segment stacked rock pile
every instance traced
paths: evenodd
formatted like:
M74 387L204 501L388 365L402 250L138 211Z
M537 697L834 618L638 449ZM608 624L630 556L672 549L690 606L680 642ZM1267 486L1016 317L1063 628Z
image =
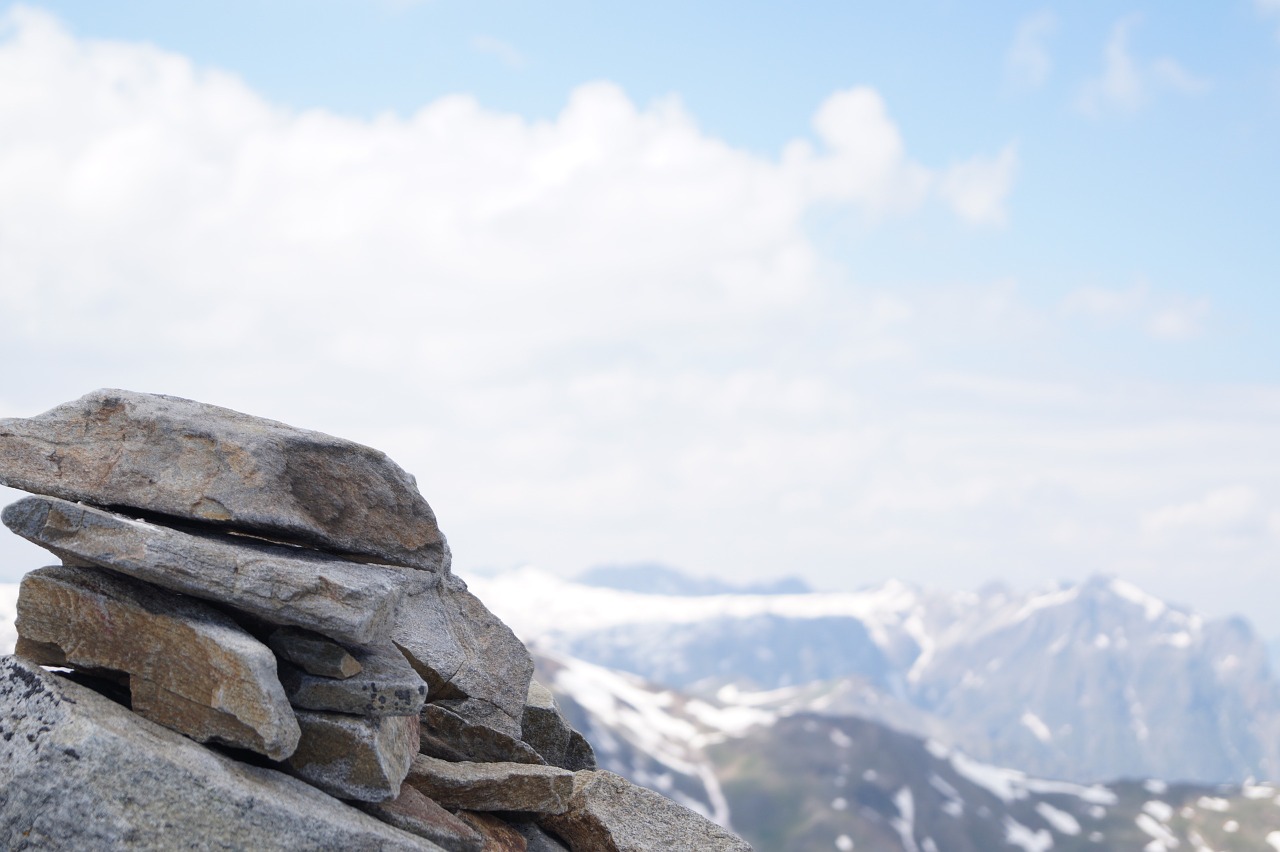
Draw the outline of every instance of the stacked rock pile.
M6 527L55 554L63 564L33 571L21 581L16 657L0 659L0 838L7 848L169 848L511 850L747 850L741 839L663 797L596 768L591 748L565 721L549 693L533 680L533 661L520 641L451 573L449 548L413 478L383 454L355 443L184 399L104 389L30 419L0 420L0 483L33 493L2 511Z

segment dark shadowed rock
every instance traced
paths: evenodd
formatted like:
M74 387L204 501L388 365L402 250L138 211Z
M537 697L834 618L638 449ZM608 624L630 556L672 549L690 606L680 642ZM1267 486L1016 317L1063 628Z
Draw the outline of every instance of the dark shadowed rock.
M435 802L425 796L406 782L401 785L400 794L394 799L378 803L356 803L357 807L383 821L400 829L430 840L449 852L482 852L485 840L474 829Z
M445 807L479 811L514 811L544 814L561 813L567 808L574 789L574 773L556 767L515 763L451 762L424 755L414 757L406 782Z
M620 776L604 771L576 772L574 793L568 810L562 814L543 817L540 822L567 843L573 852L652 852L656 850L697 850L701 852L750 852L751 846L725 829L653 791L633 785Z
M309 674L327 678L346 679L358 674L362 668L361 663L345 648L334 641L310 631L294 627L284 627L273 631L266 639L266 643L278 657L293 664Z
M525 839L527 846L527 852L570 852L567 848L535 823L531 821L508 820L508 824Z
M534 665L526 647L515 637L514 633L469 592L463 580L450 574L434 587L419 594L409 594L401 605L393 639L426 682L433 700L472 700L453 709L471 724L482 725L519 739L521 718ZM500 714L489 712L494 707Z
M281 772L237 762L152 723L88 689L14 658L0 658L0 849L131 850L211 849L296 850L334 849L436 852L441 847L382 823Z
M310 674L288 663L281 662L279 668L281 682L291 703L298 708L338 712L364 716L419 715L426 698L426 685L393 644L377 649L351 649L361 669L358 675L339 680Z
M182 398L108 389L96 391L30 419L0 419L0 483L26 491L105 506L127 507L251 532L329 550L439 572L448 570L448 549L430 507L417 490L413 478L382 453L354 442Z
M457 816L484 837L484 852L527 852L527 844L523 836L510 825L498 817L491 814L465 811L459 811Z
M521 739L532 747L551 765L563 766L573 729L562 715L552 693L535 680L531 680L522 716Z
M170 590L226 604L276 624L299 625L354 644L384 643L389 637L398 604L407 585L401 569L356 563L294 547L268 545L239 537L185 532L55 498L30 496L4 508L1 518L9 529L71 563L101 565Z
M424 706L422 714L421 748L422 753L447 760L464 761L501 761L534 764L545 764L543 758L526 743L482 725L473 725L441 703L430 703Z
M285 761L285 765L302 779L338 798L371 802L385 801L396 796L408 772L411 760L418 750L418 718L411 716L392 716L373 718L301 710L297 715L302 734L295 752Z
M597 768L597 760L592 746L580 732L573 730L571 734L562 765L563 767L574 771L593 770Z
M277 677L275 656L224 614L199 601L174 594L101 569L60 566L32 571L21 581L16 627L23 640L21 650L39 663L127 673L133 711L200 741L214 741L252 750L279 760L292 753L299 740L299 728Z

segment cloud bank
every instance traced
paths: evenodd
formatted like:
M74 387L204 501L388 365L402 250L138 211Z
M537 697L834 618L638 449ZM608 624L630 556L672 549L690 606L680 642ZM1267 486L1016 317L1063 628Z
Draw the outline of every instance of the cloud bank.
M538 561L553 569L653 558L741 579L801 572L820 584L847 587L886 576L967 585L1001 574L1029 580L1113 569L1147 582L1178 566L1169 594L1192 589L1227 551L1241 572L1261 576L1277 553L1275 524L1252 525L1219 547L1198 550L1181 532L1215 489L1252 488L1248 512L1272 518L1277 464L1265 453L1280 412L1278 397L1217 387L1189 400L1170 390L1001 375L965 360L969 350L1020 352L1069 333L1060 307L1038 305L1013 282L941 283L905 293L874 285L822 252L809 223L833 209L870 235L928 218L948 220L965 239L990 224L1008 227L1020 148L953 152L946 167L919 161L878 91L864 86L833 92L776 158L758 156L705 133L676 98L641 106L607 81L578 86L554 119L535 122L458 95L370 120L276 106L232 76L152 46L74 38L48 15L17 6L0 28L0 350L9 374L0 391L0 416L28 415L102 385L181 394L345 435L385 449L417 475L464 567ZM1151 294L1134 313L1176 336L1155 314L1177 304Z

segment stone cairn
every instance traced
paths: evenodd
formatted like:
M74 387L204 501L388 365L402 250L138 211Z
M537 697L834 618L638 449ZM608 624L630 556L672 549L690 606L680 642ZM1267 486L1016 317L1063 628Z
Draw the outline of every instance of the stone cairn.
M345 440L185 399L104 389L30 419L0 419L0 482L33 494L3 509L5 526L56 555L63 564L30 572L20 584L16 656L0 658L0 842L7 848L409 849L458 851L750 850L740 839L691 811L609 772L597 771L591 747L563 718L549 692L532 679L534 666L523 644L450 571L450 550L414 480L383 453Z

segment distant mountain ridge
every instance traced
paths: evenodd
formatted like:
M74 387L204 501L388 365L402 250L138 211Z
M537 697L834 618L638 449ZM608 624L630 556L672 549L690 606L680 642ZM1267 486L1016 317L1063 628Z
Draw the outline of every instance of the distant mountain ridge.
M696 694L713 697L726 688L740 694L774 691L791 710L866 717L915 735L935 738L991 763L1018 767L1034 775L1088 782L1135 776L1217 784L1280 776L1280 689L1272 675L1266 649L1242 619L1209 620L1146 594L1126 582L1103 577L1022 594L995 585L978 592L935 592L892 582L857 593L658 595L583 585L529 570L474 581L482 598L526 640L541 648L621 670Z
M759 583L735 585L712 578L696 577L661 563L632 563L596 566L578 575L576 582L583 585L649 594L687 596L703 596L733 594L803 594L813 592L812 588L797 576Z

